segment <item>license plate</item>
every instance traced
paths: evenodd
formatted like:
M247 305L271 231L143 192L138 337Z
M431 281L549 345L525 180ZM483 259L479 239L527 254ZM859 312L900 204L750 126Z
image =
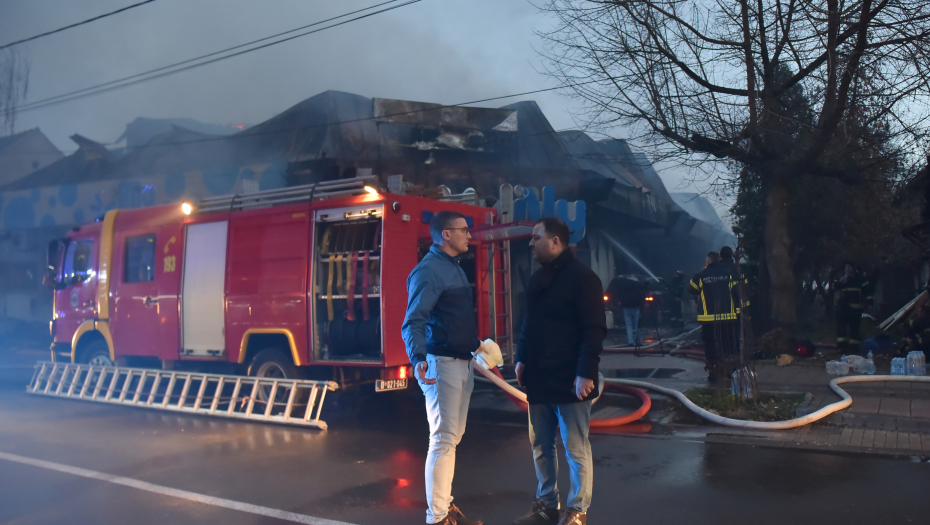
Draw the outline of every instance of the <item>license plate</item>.
M376 380L375 385L375 391L379 392L402 389L407 389L407 379L383 380Z

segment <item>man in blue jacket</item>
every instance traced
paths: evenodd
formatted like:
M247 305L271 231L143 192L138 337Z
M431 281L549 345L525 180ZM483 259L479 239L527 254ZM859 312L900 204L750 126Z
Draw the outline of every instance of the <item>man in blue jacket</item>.
M529 435L533 451L538 485L535 504L528 514L514 521L514 525L585 525L587 511L591 501L593 478L592 450L588 437L592 400L598 396L598 366L606 331L606 323L601 281L593 271L575 258L569 246L569 228L558 218L543 218L535 225L530 244L533 256L542 266L530 279L526 292L527 312L516 351L516 373L518 382L526 388L529 411ZM559 492L556 484L558 469L556 437L560 428L572 481L564 510L560 516Z
M460 265L460 256L467 252L470 236L466 219L461 213L449 211L435 213L430 222L430 232L433 243L430 250L410 274L407 281L408 303L402 334L415 376L424 394L430 429L430 438L425 470L425 481L427 501L427 524L439 523L445 525L481 525L482 521L466 518L452 502L451 490L455 466L455 450L465 430L467 412L475 378L471 364L472 354L479 346L473 289Z

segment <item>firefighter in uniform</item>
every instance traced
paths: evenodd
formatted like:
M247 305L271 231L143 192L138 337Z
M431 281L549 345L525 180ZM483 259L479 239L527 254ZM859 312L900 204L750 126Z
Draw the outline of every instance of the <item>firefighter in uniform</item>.
M926 306L922 306L915 311L915 316L906 322L904 333L906 351L912 351L916 350L923 351L930 351L930 316L927 312Z
M684 271L678 270L674 278L672 278L668 286L668 290L670 298L669 304L669 321L673 328L677 329L681 329L684 324L683 311L682 306L683 300L682 296L684 292L685 283L684 282Z
M732 370L722 370L727 361L737 356L739 351L739 329L738 316L739 312L738 279L733 273L728 265L720 263L720 258L718 252L710 252L707 257L705 269L692 278L688 287L688 292L697 297L698 314L697 319L701 326L705 352L705 360L709 375L708 380L715 383L720 374L729 374Z
M856 270L853 262L845 262L844 267L844 273L841 278L833 282L834 300L834 311L837 349L843 351L848 350L854 352L859 352L861 318L867 302L871 301L872 297L868 291L870 284L867 278Z

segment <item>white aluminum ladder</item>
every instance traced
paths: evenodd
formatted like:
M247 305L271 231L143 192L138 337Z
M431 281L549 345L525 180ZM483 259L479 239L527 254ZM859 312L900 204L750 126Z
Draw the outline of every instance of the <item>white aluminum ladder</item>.
M335 382L263 378L191 372L122 367L109 367L41 361L36 364L34 375L27 388L27 393L64 398L84 400L200 415L215 416L326 429L327 425L320 417L326 392L338 388Z

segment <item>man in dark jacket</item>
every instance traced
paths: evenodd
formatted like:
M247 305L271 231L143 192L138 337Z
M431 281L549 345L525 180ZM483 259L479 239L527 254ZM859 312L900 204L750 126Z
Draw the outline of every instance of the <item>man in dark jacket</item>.
M473 370L471 365L472 353L479 345L472 287L459 264L459 256L467 252L470 235L465 217L458 212L442 211L434 215L430 222L430 233L434 244L409 276L407 282L408 304L402 332L409 358L415 369L415 376L425 396L430 435L425 471L425 482L427 501L427 524L440 523L446 525L481 525L482 521L467 519L452 502L451 490L455 466L455 450L465 430L467 413L474 382Z
M709 252L706 261L706 267L691 279L688 289L689 293L697 296L698 315L697 319L701 325L705 352L705 360L709 374L708 380L715 383L719 373L729 374L732 370L720 370L721 361L737 356L739 351L739 325L737 318L739 313L738 278L728 265L721 263L718 252Z
M608 285L607 296L613 302L618 303L622 308L624 316L628 346L643 346L639 325L642 311L647 296L647 283L638 279L634 273L625 277L619 276Z
M568 245L569 231L565 223L555 218L542 218L535 226L530 244L533 256L543 266L531 277L527 290L527 311L516 352L516 373L519 384L526 387L529 409L529 430L538 481L537 500L528 514L514 521L515 525L584 525L591 498L593 478L592 455L588 434L592 400L598 396L598 366L606 331L606 323L601 281L595 273L574 257ZM556 482L557 474L556 436L560 428L570 470L571 485L567 498L567 508L559 515L559 494Z

